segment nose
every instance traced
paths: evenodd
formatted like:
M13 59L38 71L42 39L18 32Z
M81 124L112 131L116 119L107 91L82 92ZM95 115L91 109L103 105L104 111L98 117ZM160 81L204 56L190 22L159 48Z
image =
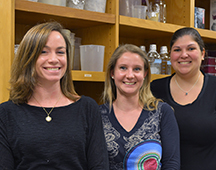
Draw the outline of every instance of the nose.
M130 79L134 78L134 73L132 69L128 69L126 74L126 78Z
M181 57L186 58L184 57L188 57L188 53L187 50L182 50Z
M51 63L57 63L58 61L58 57L56 53L55 52L51 52L49 56L48 62L49 61Z

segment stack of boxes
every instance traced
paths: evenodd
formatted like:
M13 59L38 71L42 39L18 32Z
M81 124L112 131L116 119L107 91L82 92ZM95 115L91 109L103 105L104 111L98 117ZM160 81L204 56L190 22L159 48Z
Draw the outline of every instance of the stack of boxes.
M206 73L216 76L216 51L207 51L207 57L206 55L203 61L201 66L201 70L202 70Z

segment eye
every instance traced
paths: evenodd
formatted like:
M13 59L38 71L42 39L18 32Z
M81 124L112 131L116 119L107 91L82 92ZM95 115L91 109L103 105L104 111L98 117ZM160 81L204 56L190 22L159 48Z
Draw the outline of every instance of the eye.
M120 69L122 70L126 70L126 67L125 66L121 66Z
M136 71L140 71L142 69L139 67L133 69Z
M56 52L58 53L56 54L63 55L67 52L61 50Z
M41 53L42 54L46 54L48 52L46 50L42 50Z
M190 47L189 50L190 51L195 50L195 48L194 47Z
M173 51L178 52L181 50L179 49L173 49Z

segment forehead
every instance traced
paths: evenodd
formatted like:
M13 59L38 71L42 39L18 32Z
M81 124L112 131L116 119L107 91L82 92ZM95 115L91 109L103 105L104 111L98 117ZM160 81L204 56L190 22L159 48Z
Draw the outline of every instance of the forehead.
M185 35L180 37L175 41L175 44L174 42L173 46L180 45L184 45L193 44L198 45L198 44L191 35Z
M131 64L134 63L144 64L144 62L142 58L139 54L131 52L125 52L118 58L117 62L118 64L123 63Z

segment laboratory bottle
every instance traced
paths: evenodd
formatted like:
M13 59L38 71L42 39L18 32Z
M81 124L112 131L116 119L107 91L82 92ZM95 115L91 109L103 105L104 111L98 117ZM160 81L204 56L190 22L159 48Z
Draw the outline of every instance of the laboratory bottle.
M160 15L159 13L160 22L165 23L166 23L167 14L167 10L166 5L167 7L165 0L160 0Z
M154 74L160 74L161 70L160 72L161 68L161 60L160 56L157 51L157 47L156 44L150 44L150 48L148 53L147 54L148 60L150 64L151 73Z
M165 74L171 74L172 72L172 68L170 58L170 56L168 56L167 65L167 73Z
M146 48L143 44L141 47L140 45L140 48L146 55L147 56Z
M162 61L161 62L161 74L167 74L167 63L169 59L167 46L161 46L160 51L160 56Z

